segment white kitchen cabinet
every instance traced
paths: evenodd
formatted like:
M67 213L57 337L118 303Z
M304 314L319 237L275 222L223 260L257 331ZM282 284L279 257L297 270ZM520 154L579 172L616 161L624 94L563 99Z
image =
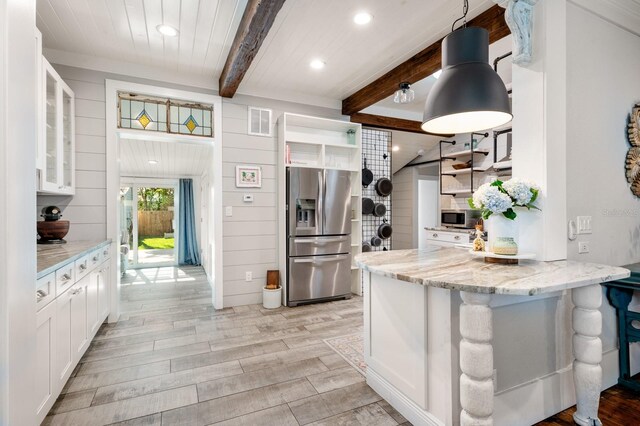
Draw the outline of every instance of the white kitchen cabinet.
M36 283L37 335L37 376L36 391L38 424L42 421L52 406L102 324L109 314L109 272L110 246L105 245L58 266L56 270L40 278Z
M71 325L73 320L72 316L73 288L69 288L67 291L57 297L54 303L56 307L55 360L55 366L56 388L61 389L71 374L74 364L74 351L72 347L71 330Z
M72 292L71 313L71 343L73 351L73 361L74 365L79 361L89 344L87 315L88 309L88 296L91 279L91 274L76 283L70 290Z
M109 293L109 287L108 285L110 277L110 261L106 261L99 267L98 278L98 290L99 318L103 320L108 316L110 310Z
M57 353L56 347L57 319L56 303L50 303L37 312L36 318L37 322L36 339L36 385L35 389L37 405L37 422L39 425L55 402L58 389L58 380L56 370L55 354Z
M39 193L70 195L75 194L75 98L73 92L46 59L42 58L42 76L40 124L44 128L40 133L38 152L41 153L39 188Z
M101 323L99 316L99 289L100 273L95 269L89 276L85 286L86 294L86 299L87 307L86 305L87 325L87 336L88 340L92 339L99 327Z

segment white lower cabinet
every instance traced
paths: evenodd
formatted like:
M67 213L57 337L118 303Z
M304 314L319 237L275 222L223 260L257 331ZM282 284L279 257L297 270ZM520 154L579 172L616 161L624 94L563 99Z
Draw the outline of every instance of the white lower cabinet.
M36 388L37 412L38 424L42 421L55 402L56 396L58 392L58 378L56 372L56 340L57 326L56 303L50 303L37 313L36 350L37 350L36 357L37 362L36 369Z
M71 341L73 352L73 364L75 365L79 360L88 346L88 334L87 311L88 306L87 301L87 290L90 279L90 275L77 282L70 290L71 294L71 313L70 317Z
M98 269L95 269L87 278L88 278L86 285L86 308L87 336L89 340L95 335L101 323L99 315L99 289L100 273Z
M35 368L37 372L36 392L37 396L37 416L38 424L42 422L88 347L103 322L109 314L109 276L110 269L108 256L101 265L90 266L86 274L72 285L67 285L65 290L45 306L37 305L37 364ZM46 287L47 280L53 282L53 273L38 281L39 289ZM63 266L58 270L65 272L72 263ZM38 301L46 300L41 291ZM49 287L53 288L53 283Z
M73 366L74 356L75 351L72 344L71 329L72 319L72 303L73 299L72 288L71 288L56 298L55 302L56 308L56 313L55 354L55 369L57 385L56 387L59 391L71 374Z
M109 287L108 285L110 278L110 262L106 261L99 267L98 280L98 299L99 307L98 305L99 315L100 318L105 318L108 316L110 309Z

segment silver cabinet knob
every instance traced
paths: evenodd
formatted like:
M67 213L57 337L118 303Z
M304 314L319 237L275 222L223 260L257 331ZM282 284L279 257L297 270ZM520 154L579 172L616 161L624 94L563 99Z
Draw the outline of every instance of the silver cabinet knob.
M455 240L459 240L460 238L460 236L455 236L454 238Z
M84 263L82 264L80 264L79 267L81 270L85 270L87 269L87 265Z
M71 275L67 273L66 273L62 275L62 279L63 281L67 281L71 279Z
M432 235L435 239L436 237L437 239L438 235L437 233L433 233Z

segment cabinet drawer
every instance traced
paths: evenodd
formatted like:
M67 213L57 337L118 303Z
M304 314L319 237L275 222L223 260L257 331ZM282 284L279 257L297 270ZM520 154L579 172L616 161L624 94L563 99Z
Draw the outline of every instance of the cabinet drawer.
M79 280L89 273L91 269L90 260L90 256L89 254L80 258L75 261L75 281Z
M89 260L89 270L92 270L99 265L102 261L102 249L97 249L90 253L88 258Z
M109 244L100 249L101 251L101 255L103 260L107 260L110 256L111 245Z
M469 243L469 237L467 234L447 232L435 231L427 231L427 239L437 241L443 242L458 243Z
M74 263L70 263L55 271L56 285L56 296L60 295L70 287L75 282L74 277L75 266Z
M36 301L37 311L38 311L47 305L56 298L56 279L55 272L50 274L37 280L36 287Z

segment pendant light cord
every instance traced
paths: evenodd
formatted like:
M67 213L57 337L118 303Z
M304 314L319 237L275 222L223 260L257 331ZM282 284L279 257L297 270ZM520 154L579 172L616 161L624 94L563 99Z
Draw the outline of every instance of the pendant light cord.
M463 20L463 27L466 27L466 17L468 12L469 6L468 0L463 0L463 16L459 18L453 22L451 32L453 32L455 28L456 23L460 21L461 20Z

